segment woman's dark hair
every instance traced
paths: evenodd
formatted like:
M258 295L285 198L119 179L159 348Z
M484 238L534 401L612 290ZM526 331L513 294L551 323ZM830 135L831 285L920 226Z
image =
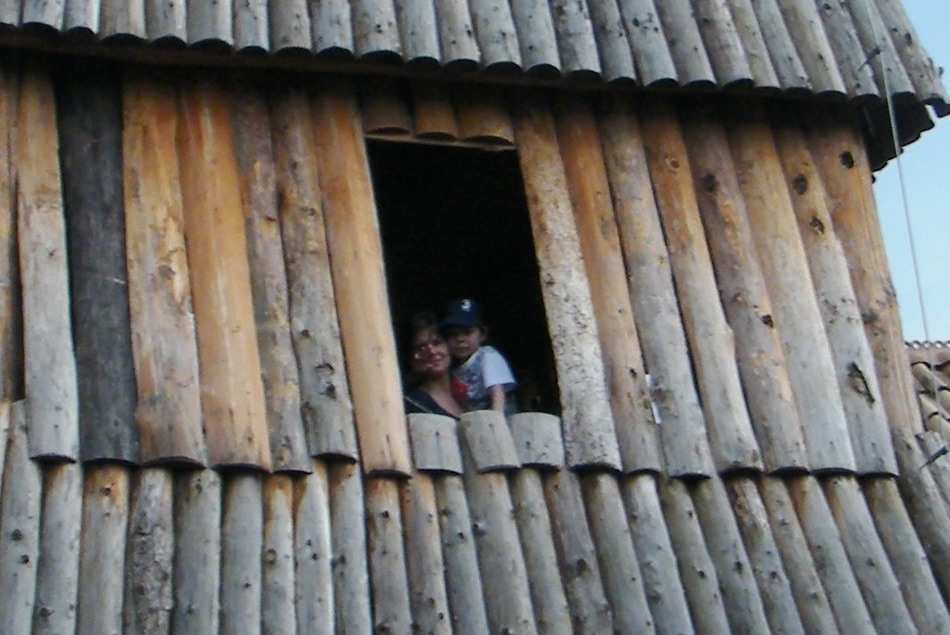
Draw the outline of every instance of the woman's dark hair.
M420 311L413 314L408 321L403 334L403 341L404 375L407 387L415 387L420 379L412 372L411 365L415 338L420 331L432 329L438 332L439 326L439 321L437 315L431 311Z

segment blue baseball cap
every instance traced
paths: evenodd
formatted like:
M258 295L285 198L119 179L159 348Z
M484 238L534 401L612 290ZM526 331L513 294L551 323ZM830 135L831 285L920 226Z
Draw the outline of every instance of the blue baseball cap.
M444 319L440 323L440 329L445 329L454 327L473 328L471 327L481 326L481 308L475 301L469 298L464 298L452 301L448 305Z

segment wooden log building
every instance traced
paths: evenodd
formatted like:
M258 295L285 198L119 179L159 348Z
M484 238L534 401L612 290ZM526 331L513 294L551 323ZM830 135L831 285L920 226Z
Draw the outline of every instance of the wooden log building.
M899 0L550 0L0 0L0 634L314 633L950 633L950 458L938 456L950 441L950 355L905 348L871 186L873 172L950 110L950 101ZM413 309L470 293L485 303L495 341L511 358L521 382L522 413L508 418L481 411L453 419L403 413L398 330Z

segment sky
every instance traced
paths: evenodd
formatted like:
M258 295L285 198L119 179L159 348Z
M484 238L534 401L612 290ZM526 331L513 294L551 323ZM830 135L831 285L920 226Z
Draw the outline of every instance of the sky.
M935 119L936 127L922 134L921 139L907 147L902 157L903 170L924 298L930 340L950 340L950 216L950 115L942 119ZM901 196L896 162L892 161L876 175L875 192L889 260L901 310L905 340L926 340L916 286L907 227ZM903 0L920 39L938 67L949 69L944 76L944 87L950 78L950 3L945 0Z

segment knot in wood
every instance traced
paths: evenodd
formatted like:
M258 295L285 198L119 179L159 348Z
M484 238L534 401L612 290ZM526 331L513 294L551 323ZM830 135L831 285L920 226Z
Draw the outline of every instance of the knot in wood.
M19 529L13 529L10 535L12 540L14 541L18 541L22 539L23 537L23 532Z
M807 178L802 174L798 174L793 180L792 185L795 192L800 195L804 195L808 189L808 183Z
M843 151L839 156L840 161L842 165L848 169L852 169L855 165L855 161L853 156L850 151Z
M718 179L713 173L709 173L702 177L702 185L703 189L707 192L712 193L716 192L718 188Z

